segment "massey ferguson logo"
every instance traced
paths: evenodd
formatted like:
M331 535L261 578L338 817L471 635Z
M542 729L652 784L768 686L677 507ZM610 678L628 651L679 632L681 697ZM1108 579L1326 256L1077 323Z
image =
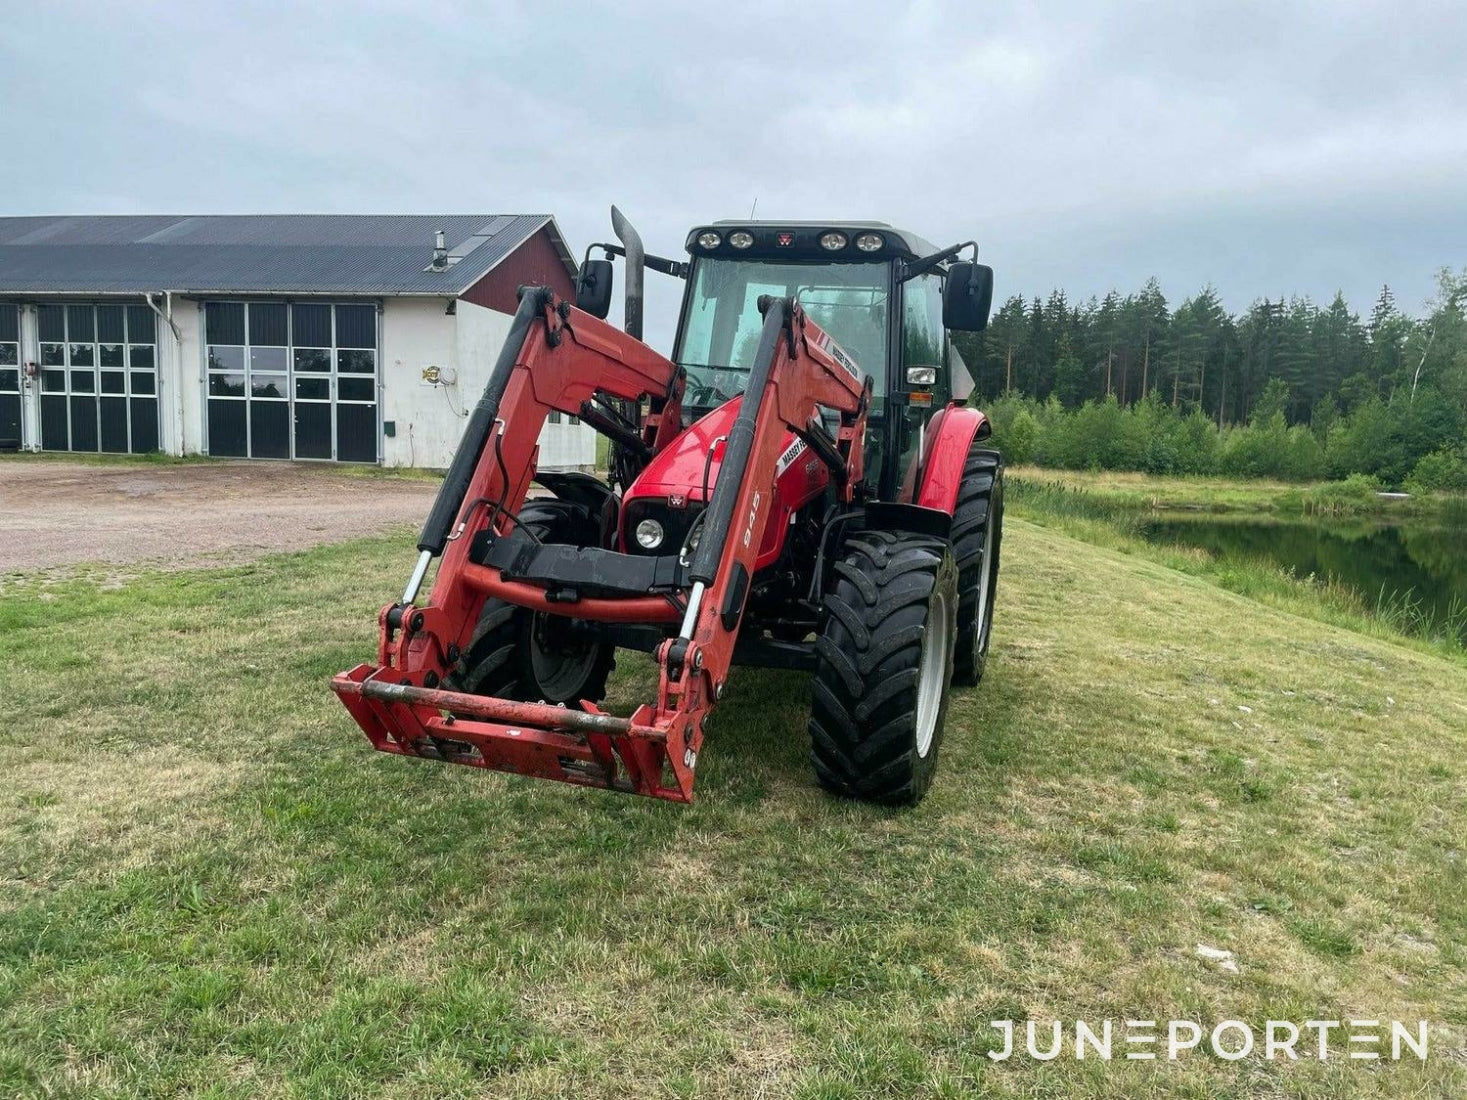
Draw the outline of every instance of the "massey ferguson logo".
M777 477L785 472L799 457L808 447L803 440L795 438L778 459L775 473Z
M859 369L856 363L828 333L822 333L823 339L819 346L828 354L854 378L859 380Z

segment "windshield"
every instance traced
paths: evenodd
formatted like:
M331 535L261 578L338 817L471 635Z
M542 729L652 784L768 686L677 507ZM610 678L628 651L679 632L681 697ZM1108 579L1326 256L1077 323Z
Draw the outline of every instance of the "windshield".
M690 292L676 361L688 371L687 402L695 406L713 406L743 391L752 368L763 320L756 305L759 296L796 297L812 320L826 330L857 363L862 372L873 376L877 397L883 393L886 370L889 266L885 263L824 264L762 260L699 259Z

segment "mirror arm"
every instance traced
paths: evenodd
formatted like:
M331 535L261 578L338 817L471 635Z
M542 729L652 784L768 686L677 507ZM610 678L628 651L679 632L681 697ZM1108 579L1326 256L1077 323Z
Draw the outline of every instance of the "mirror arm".
M644 266L654 271L680 278L686 278L689 270L689 264L650 254L644 254ZM608 243L595 243L587 247L585 258L589 260L592 250L601 249L605 255L625 258L625 250L622 246Z
M950 246L938 252L916 260L905 266L902 276L902 282L928 273L944 262L956 256L962 249L970 247L973 249L973 258L976 263L978 249L975 241L967 241Z

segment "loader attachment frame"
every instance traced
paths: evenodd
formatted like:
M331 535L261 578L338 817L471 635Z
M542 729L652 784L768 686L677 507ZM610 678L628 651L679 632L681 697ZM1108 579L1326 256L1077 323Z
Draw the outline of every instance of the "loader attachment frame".
M764 319L754 367L727 441L700 542L690 561L627 555L602 547L546 546L516 522L536 471L538 436L551 410L577 415L592 401L649 402L655 413L642 426L647 453L656 454L681 431L682 371L643 343L540 288L524 288L514 322L419 539L419 560L401 600L382 609L377 660L337 675L331 684L374 746L380 750L688 802L710 712L724 690L760 546L771 514L777 466L786 432L794 431L831 470L837 499L849 504L862 477L863 442L873 383L793 299L760 299ZM596 622L653 624L672 633L655 651L660 670L657 696L623 719L584 702L580 709L467 694L450 687L490 597L549 614ZM418 599L434 558L441 558L427 601ZM834 436L822 424L821 408L840 414Z

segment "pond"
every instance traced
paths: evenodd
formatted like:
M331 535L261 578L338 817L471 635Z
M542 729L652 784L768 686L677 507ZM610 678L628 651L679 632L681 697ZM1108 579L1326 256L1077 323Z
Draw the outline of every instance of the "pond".
M1356 591L1369 608L1408 608L1416 620L1450 628L1467 642L1467 528L1424 521L1405 523L1285 520L1266 516L1230 516L1163 513L1140 522L1138 532L1146 541L1202 548L1217 558L1265 560L1291 571L1295 576L1329 578Z

